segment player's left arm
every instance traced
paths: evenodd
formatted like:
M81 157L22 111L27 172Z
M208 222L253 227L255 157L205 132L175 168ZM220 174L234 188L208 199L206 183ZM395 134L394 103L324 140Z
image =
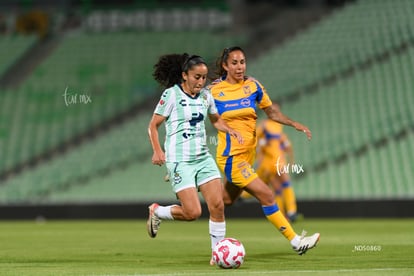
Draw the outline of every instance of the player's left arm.
M213 126L220 131L226 132L230 134L233 137L237 139L240 144L243 144L243 138L241 134L237 131L228 126L228 124L222 119L218 113L213 113L215 114L209 114L209 118Z
M269 119L273 120L282 124L290 126L296 129L296 130L304 132L309 140L312 138L312 134L308 127L302 124L291 119L282 113L278 105L277 104L273 104L263 109Z

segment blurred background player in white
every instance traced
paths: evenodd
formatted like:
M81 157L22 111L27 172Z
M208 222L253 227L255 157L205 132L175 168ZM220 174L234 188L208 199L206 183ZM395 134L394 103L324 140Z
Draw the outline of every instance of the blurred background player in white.
M147 231L151 238L156 237L162 219L171 220L191 221L199 218L202 212L198 191L202 193L209 210L209 229L212 250L217 242L225 237L226 229L223 198L223 188L219 171L215 162L209 151L206 143L205 118L208 116L213 126L219 130L227 133L242 143L242 139L239 133L233 130L220 118L212 97L208 90L204 89L208 72L207 64L200 56L184 54L172 54L161 56L155 66L153 76L165 89L156 107L148 128L149 136L153 151L152 163L159 166L166 164L173 190L182 205L174 205L164 206L154 203L149 206L149 216L147 222ZM165 122L166 136L164 145L165 153L160 144L158 128ZM209 264L213 264L211 259Z

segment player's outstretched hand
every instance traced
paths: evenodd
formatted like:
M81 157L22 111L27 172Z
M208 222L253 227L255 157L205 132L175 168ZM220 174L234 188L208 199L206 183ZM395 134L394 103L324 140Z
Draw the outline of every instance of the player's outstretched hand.
M308 140L311 140L312 136L312 134L308 127L297 122L294 123L294 128L299 131L304 132L307 136Z

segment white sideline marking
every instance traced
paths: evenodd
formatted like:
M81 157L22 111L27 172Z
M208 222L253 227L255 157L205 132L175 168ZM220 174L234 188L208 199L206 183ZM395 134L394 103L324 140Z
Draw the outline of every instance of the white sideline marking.
M235 273L238 275L259 275L274 274L275 272L284 273L341 273L348 272L352 273L359 272L386 272L402 270L413 270L413 268L388 268L354 269L341 269L319 270L277 270L277 269L269 271L244 271L240 269L230 270L222 270L213 268L213 270L208 272L192 271L187 271L182 273L178 273L152 274L120 274L117 276L163 276L168 275L172 276L187 275L209 275L213 274L218 275L223 274L227 275ZM90 276L110 276L103 274L94 274ZM109 275L114 276L114 273Z

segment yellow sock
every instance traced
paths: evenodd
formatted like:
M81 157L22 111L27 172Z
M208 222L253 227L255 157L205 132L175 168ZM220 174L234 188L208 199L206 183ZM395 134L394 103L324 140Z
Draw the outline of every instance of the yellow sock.
M292 227L280 210L279 210L277 205L275 204L271 206L262 206L263 211L267 218L290 242L296 235L296 234Z
M285 210L287 214L296 214L297 210L297 207L295 193L293 187L289 184L291 183L287 181L282 184L283 190L282 194L285 205L286 210Z

